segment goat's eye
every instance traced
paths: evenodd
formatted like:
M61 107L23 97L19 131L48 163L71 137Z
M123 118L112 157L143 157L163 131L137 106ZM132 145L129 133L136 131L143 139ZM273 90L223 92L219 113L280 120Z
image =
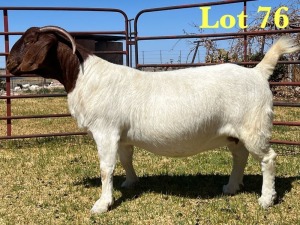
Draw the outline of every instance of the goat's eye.
M33 41L31 40L29 41L27 41L23 44L28 45L33 43Z

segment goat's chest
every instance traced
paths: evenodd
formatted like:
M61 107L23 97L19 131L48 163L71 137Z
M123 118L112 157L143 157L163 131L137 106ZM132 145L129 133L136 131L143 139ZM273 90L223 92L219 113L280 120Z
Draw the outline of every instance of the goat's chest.
M98 116L99 118L99 109L98 111L98 115L95 115L96 111L96 107L97 103L94 99L87 96L83 93L79 91L75 90L72 93L68 94L68 106L71 114L77 121L79 127L82 128L87 128L94 122L93 120L97 119Z

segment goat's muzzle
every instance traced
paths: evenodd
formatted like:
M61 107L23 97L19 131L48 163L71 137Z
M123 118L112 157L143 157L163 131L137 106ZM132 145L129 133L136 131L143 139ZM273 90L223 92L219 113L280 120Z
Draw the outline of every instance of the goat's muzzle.
M14 60L9 57L7 61L6 66L7 69L11 74L16 75L18 71L19 64Z

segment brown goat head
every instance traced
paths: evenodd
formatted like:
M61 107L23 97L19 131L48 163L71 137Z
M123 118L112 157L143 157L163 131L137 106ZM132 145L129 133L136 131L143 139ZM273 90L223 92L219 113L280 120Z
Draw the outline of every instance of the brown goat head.
M60 36L64 35L69 39L72 44L74 54L76 47L75 42L69 34L61 28L52 26L42 27L43 28L33 27L28 29L23 35L15 44L11 50L10 54L7 61L7 68L12 74L16 75L20 75L26 73L34 73L37 69L41 69L46 58L51 48L57 45L58 41L58 37L57 32Z
M38 28L31 28L26 31L24 35L16 42L11 51L7 61L7 68L11 73L15 75L19 75L25 73L29 73L35 71L38 67L38 66L42 64L47 54L46 54L51 47L57 43L54 36L49 34L40 36Z
M75 84L80 65L86 56L86 52L81 48L80 52L76 51L76 45L74 40L70 34L62 28L54 26L39 27L32 27L28 29L14 45L11 50L7 60L7 68L12 75L36 74L46 78L51 78L59 80L65 87L68 92L73 89Z

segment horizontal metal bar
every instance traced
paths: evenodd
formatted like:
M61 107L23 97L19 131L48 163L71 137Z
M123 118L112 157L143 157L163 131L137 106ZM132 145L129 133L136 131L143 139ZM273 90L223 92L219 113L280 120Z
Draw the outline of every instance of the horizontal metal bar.
M279 102L274 102L273 105L274 106L289 107L300 107L300 103L293 103Z
M115 35L119 34L126 35L126 31L70 31L69 33L74 36L76 37L76 36L93 35ZM23 32L16 31L14 32L0 32L0 35L22 35L25 33Z
M300 126L300 122L289 122L279 121L275 121L274 120L273 125L278 126Z
M128 52L124 51L93 51L93 53L98 54L125 54Z
M35 94L37 95L21 95L5 96L0 96L0 99L17 99L32 98L37 98L52 97L65 97L68 95L66 94L47 94L39 95Z
M98 54L125 54L128 52L124 51L92 51L93 53ZM4 75L0 75L0 78L13 77L18 77L20 76ZM34 75L22 75L22 77L38 77L40 76ZM0 56L4 56L9 55L9 53L0 53Z
M273 144L277 144L292 145L300 145L300 142L287 141L279 140L271 140L270 143Z
M3 6L5 7L0 7L0 10L21 10L26 11L24 10L42 11L63 11L92 11L112 12L118 12L123 14L123 13L125 14L122 10L114 8L98 8L80 7L7 7Z
M110 35L114 35L119 34L126 35L126 31L81 31L83 32L79 31L70 31L69 33L74 36L75 36L76 39L76 36L93 35L105 35L109 34Z
M6 116L0 117L0 120L8 120L8 119L12 120L15 119L13 120L20 119L27 119L44 118L56 118L65 117L69 117L72 115L70 114L46 114L44 115L32 115L16 116Z
M296 29L289 29L279 30L259 31L249 31L241 33L242 32L238 32L218 33L201 34L187 35L176 35L156 36L138 36L134 39L136 39L136 41L155 40L177 39L199 38L214 37L221 37L236 36L240 36L242 35L247 36L255 34L255 35L260 36L271 34L275 34L292 33L298 33L300 32L300 28Z
M271 86L300 86L300 82L269 82Z
M16 76L9 74L5 74L7 75L0 75L0 78L4 77L7 78L21 78L19 79L24 78L42 78L42 77L37 75L31 74L25 74L20 76Z
M250 62L233 62L231 63L242 65L256 65L262 61L252 61ZM277 64L300 64L300 61L298 60L296 61L278 61Z
M177 64L179 63L175 63L171 64L137 64L137 68L148 67L189 67L206 66L223 64L225 63L183 63ZM230 63L240 65L255 65L259 63L261 61L253 61L251 62L227 62ZM278 61L277 65L278 64L300 64L300 61L296 60L298 61Z
M4 136L0 136L0 140L11 139L20 139L31 138L48 137L55 137L62 136L83 135L87 135L87 132L69 132L65 133L56 133L42 134L38 134L24 135L20 135Z

